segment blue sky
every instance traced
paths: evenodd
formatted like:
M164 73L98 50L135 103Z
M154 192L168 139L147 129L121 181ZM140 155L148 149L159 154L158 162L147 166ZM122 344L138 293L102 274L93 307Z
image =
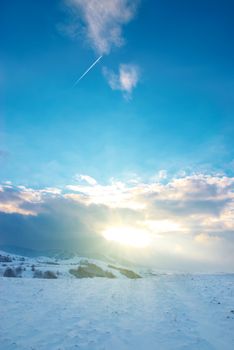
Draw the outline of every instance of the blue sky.
M143 234L151 241L150 262L155 260L162 265L166 261L173 266L177 260L179 266L203 266L234 270L233 211L234 160L233 156L234 56L233 38L234 34L233 16L234 6L232 1L144 0L140 1L116 0L78 0L38 1L25 0L0 3L0 38L1 42L0 71L0 245L20 245L26 248L64 246L65 241L70 248L86 235L93 241L114 232L135 232L136 236ZM77 85L73 85L100 55L100 60Z
M79 28L74 39L65 34L65 29L74 19L63 1L46 2L18 1L1 3L1 85L3 104L1 115L1 151L6 155L1 157L1 179L37 186L63 185L77 173L87 173L105 182L111 177L123 177L127 173L135 173L148 177L163 168L173 172L187 168L233 172L232 158L233 140L233 67L234 49L232 43L234 31L232 20L233 6L231 1L177 1L148 1L141 2L134 19L124 26L122 35L127 43L118 48L113 45L109 54L104 56L98 65L73 89L74 82L95 59L98 55L86 39L84 31ZM120 63L139 65L140 78L130 100L124 99L121 92L111 90L102 73L103 66L116 71ZM77 16L76 23L80 23L82 19Z

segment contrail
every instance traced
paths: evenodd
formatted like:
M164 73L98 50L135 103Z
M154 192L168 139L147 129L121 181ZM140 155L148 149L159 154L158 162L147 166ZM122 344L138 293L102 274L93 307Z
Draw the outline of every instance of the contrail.
M78 80L74 83L74 88L82 78L94 67L103 56L102 55L96 60L95 61L85 72L84 72Z

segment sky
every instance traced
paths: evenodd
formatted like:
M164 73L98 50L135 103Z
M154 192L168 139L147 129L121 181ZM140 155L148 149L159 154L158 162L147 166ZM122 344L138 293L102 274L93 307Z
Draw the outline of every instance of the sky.
M141 259L153 266L234 271L233 187L234 179L233 134L234 76L233 17L234 5L231 0L216 1L206 0L132 0L92 0L18 1L1 1L0 10L0 244L34 248L89 247L101 251L115 250L119 254ZM81 77L97 59L98 61L85 76ZM134 246L134 242L140 242L141 248ZM131 244L124 244L123 236Z

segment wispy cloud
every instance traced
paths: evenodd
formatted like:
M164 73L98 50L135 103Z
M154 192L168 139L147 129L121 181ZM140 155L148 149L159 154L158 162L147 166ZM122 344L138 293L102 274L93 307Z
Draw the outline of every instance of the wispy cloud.
M121 47L125 42L123 34L123 26L130 22L135 16L139 2L139 0L69 0L65 0L65 2L70 9L72 9L73 17L74 22L62 27L62 31L65 32L74 39L78 27L79 29L79 36L84 34L89 44L99 56L94 62L81 76L75 83L75 85L94 67L103 56L109 54L113 47ZM137 85L139 78L139 70L137 66L128 64L121 64L119 68L119 73L116 74L112 71L105 68L103 72L110 86L114 90L121 90L123 93L125 98L130 98L133 88ZM83 26L82 30L80 29L79 24Z
M88 184L93 186L96 185L97 185L97 181L92 177L88 175L79 174L75 176L75 179L78 181L84 181Z
M138 66L131 64L121 64L119 67L119 72L115 73L111 70L110 70L105 67L103 69L103 74L107 80L108 83L110 87L114 90L118 90L122 91L123 95L127 99L131 98L132 92L133 90L137 85L139 81L139 70Z
M139 1L137 0L66 0L66 4L73 9L75 16L75 20L79 22L82 19L84 26L83 30L92 48L100 55L104 55L109 53L113 46L119 47L123 45L125 41L122 32L122 27L133 19L135 15Z

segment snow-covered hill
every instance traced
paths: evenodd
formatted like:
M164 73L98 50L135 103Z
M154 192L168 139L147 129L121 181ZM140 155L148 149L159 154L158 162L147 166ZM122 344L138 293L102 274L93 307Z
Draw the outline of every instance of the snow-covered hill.
M70 259L61 259L46 257L38 257L34 258L21 256L0 251L0 276L7 277L34 278L45 278L50 279L98 277L117 278L141 278L140 274L133 271L128 268L94 259L86 258L77 256Z
M21 267L17 273L24 278L12 278L0 277L0 310L1 314L0 331L0 350L7 350L169 350L234 350L234 275L230 274L203 275L195 274L172 274L142 275L143 278L128 279L116 266L94 260L79 258L61 261L45 258L28 258L11 255L2 252L0 257L1 275L8 268L12 268L17 274L16 267ZM77 278L69 270L77 270L79 266L88 267L96 273L102 271L114 274L119 278ZM49 271L56 275L57 279L39 278L32 278L37 270L43 272Z

